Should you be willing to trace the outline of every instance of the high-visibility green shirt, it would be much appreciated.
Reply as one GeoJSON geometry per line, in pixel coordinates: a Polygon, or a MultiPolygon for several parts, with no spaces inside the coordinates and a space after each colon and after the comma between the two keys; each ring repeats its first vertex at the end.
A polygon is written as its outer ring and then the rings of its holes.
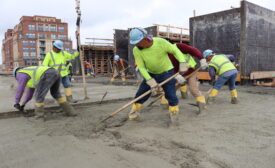
{"type": "Polygon", "coordinates": [[[50,69],[50,67],[46,66],[29,66],[31,67],[26,67],[22,69],[19,70],[18,73],[24,73],[29,75],[30,76],[30,80],[26,83],[27,87],[31,88],[35,88],[37,84],[38,84],[41,77],[46,70],[50,69]]]}
{"type": "Polygon", "coordinates": [[[60,51],[62,52],[57,53],[53,51],[52,51],[48,53],[47,53],[44,60],[43,61],[42,65],[52,67],[60,72],[61,77],[67,76],[69,73],[66,67],[66,61],[68,60],[72,60],[75,58],[71,54],[65,51],[60,51]]]}
{"type": "Polygon", "coordinates": [[[169,70],[173,69],[173,66],[168,56],[169,53],[174,55],[176,59],[180,62],[186,62],[187,54],[183,54],[175,45],[173,45],[166,40],[162,38],[154,37],[152,46],[149,48],[139,49],[138,47],[134,47],[133,52],[136,63],[140,72],[145,79],[148,80],[152,78],[149,73],[156,74],[160,74],[169,70]]]}

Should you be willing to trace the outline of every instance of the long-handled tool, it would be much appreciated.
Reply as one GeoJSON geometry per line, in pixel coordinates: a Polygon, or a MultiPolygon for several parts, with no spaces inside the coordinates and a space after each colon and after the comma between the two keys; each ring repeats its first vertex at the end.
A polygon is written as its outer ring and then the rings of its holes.
{"type": "MultiPolygon", "coordinates": [[[[147,107],[150,107],[151,106],[156,102],[161,99],[161,97],[165,94],[163,93],[157,97],[150,102],[147,107]]],[[[195,71],[185,77],[185,79],[187,79],[191,77],[192,75],[200,70],[200,68],[197,68],[195,71]]]]}
{"type": "Polygon", "coordinates": [[[106,96],[108,92],[109,91],[106,91],[103,96],[99,104],[100,104],[104,101],[103,100],[106,96]]]}
{"type": "MultiPolygon", "coordinates": [[[[144,93],[140,96],[136,98],[120,108],[115,111],[107,116],[107,117],[100,121],[99,121],[97,125],[111,118],[117,114],[118,113],[125,109],[129,106],[141,99],[151,93],[151,90],[148,90],[148,91],[144,93]]],[[[169,78],[159,84],[159,88],[160,87],[176,77],[179,73],[177,73],[175,74],[169,78]]]]}

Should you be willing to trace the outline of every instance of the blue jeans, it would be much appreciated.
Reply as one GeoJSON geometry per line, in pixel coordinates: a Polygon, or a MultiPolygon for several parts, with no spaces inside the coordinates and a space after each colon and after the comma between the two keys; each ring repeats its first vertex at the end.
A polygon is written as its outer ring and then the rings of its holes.
{"type": "Polygon", "coordinates": [[[61,81],[63,85],[64,88],[70,88],[71,87],[71,83],[68,75],[63,77],[62,77],[61,81]]]}
{"type": "Polygon", "coordinates": [[[235,84],[237,76],[238,73],[235,73],[229,76],[222,76],[224,75],[219,76],[219,77],[216,82],[213,88],[217,90],[220,90],[223,85],[227,82],[228,82],[228,83],[229,90],[233,90],[236,89],[235,86],[235,84]]]}
{"type": "MultiPolygon", "coordinates": [[[[174,106],[178,105],[178,99],[176,95],[176,81],[177,80],[173,79],[171,80],[162,86],[163,89],[165,93],[165,98],[167,99],[170,106],[174,106]]],[[[170,70],[161,74],[151,74],[150,72],[150,76],[155,79],[157,83],[160,83],[172,76],[174,75],[174,69],[170,70]]],[[[141,95],[151,89],[149,85],[146,84],[146,80],[143,80],[135,96],[135,98],[139,97],[141,95]]],[[[147,101],[151,94],[148,95],[136,102],[137,103],[143,104],[146,100],[147,101]]]]}

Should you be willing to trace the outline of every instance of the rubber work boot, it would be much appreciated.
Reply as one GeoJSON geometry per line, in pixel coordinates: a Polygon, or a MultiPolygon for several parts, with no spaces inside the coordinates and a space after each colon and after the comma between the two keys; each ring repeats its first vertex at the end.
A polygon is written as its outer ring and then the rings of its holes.
{"type": "Polygon", "coordinates": [[[180,87],[180,90],[182,99],[187,99],[188,98],[187,87],[188,86],[184,85],[180,87]]]}
{"type": "Polygon", "coordinates": [[[177,105],[175,106],[169,106],[169,112],[171,123],[172,124],[176,126],[179,125],[179,120],[178,122],[179,118],[178,120],[179,106],[177,105]]]}
{"type": "Polygon", "coordinates": [[[142,105],[143,104],[135,103],[132,107],[132,108],[129,114],[128,115],[128,119],[131,120],[138,120],[140,117],[140,113],[142,105]]]}
{"type": "Polygon", "coordinates": [[[51,117],[51,113],[45,110],[44,107],[44,103],[36,103],[35,106],[35,111],[36,119],[43,118],[45,122],[46,121],[49,120],[51,117]]]}
{"type": "Polygon", "coordinates": [[[73,109],[72,105],[67,102],[64,102],[59,104],[66,116],[73,116],[71,117],[76,116],[77,116],[77,112],[76,114],[74,107],[73,109]]]}
{"type": "Polygon", "coordinates": [[[36,117],[35,118],[39,119],[37,118],[42,118],[44,114],[45,110],[44,109],[44,103],[35,103],[35,115],[36,117]]]}
{"type": "Polygon", "coordinates": [[[196,97],[197,103],[197,105],[199,109],[198,114],[200,114],[204,111],[206,107],[206,103],[205,98],[204,96],[198,96],[200,97],[196,97]]]}
{"type": "Polygon", "coordinates": [[[122,79],[122,84],[125,85],[126,85],[126,79],[124,77],[120,79],[122,79]]]}
{"type": "Polygon", "coordinates": [[[168,106],[168,101],[165,97],[164,94],[161,98],[160,106],[161,105],[163,107],[167,109],[169,105],[168,106]]]}
{"type": "Polygon", "coordinates": [[[230,91],[231,95],[231,103],[234,104],[238,104],[237,96],[237,92],[235,88],[234,90],[232,90],[230,91]]]}
{"type": "Polygon", "coordinates": [[[215,100],[216,97],[218,93],[218,90],[214,89],[212,89],[207,100],[207,104],[212,104],[215,100]]]}
{"type": "Polygon", "coordinates": [[[110,82],[113,83],[115,80],[115,78],[111,78],[110,82]]]}
{"type": "Polygon", "coordinates": [[[72,94],[72,89],[70,88],[65,88],[65,93],[67,101],[71,103],[77,103],[77,100],[73,99],[72,94]]]}

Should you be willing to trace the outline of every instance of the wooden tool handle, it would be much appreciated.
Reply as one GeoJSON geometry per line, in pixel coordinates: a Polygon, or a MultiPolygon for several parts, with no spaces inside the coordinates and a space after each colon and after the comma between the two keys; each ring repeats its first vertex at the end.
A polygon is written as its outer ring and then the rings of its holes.
{"type": "MultiPolygon", "coordinates": [[[[101,121],[102,122],[103,122],[112,117],[118,113],[125,109],[129,106],[141,99],[145,97],[146,96],[151,93],[151,90],[148,90],[148,91],[144,93],[138,97],[126,104],[112,113],[106,118],[101,121]]],[[[177,73],[175,74],[159,84],[160,87],[176,77],[179,73],[177,73]]]]}

